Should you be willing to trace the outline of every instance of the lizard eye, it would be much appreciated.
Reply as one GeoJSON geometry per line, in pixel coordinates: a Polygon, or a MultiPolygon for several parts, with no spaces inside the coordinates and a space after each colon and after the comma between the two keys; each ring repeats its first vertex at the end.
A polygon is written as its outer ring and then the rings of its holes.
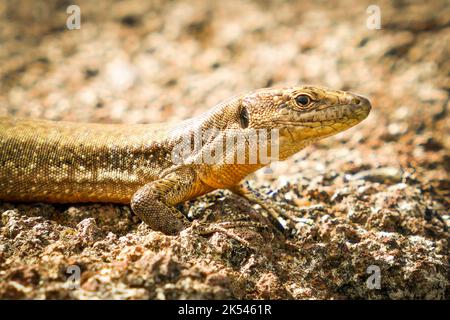
{"type": "Polygon", "coordinates": [[[306,95],[300,95],[295,98],[295,99],[298,105],[303,107],[309,104],[310,102],[310,98],[306,95]]]}
{"type": "Polygon", "coordinates": [[[242,107],[240,110],[239,114],[239,118],[241,127],[245,129],[246,128],[249,126],[249,116],[248,111],[246,107],[242,107]]]}

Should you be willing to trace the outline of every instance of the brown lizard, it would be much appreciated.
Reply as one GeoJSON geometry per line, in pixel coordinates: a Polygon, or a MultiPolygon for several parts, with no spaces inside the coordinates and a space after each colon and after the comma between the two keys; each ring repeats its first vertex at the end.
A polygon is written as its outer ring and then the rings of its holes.
{"type": "Polygon", "coordinates": [[[275,219],[280,216],[279,211],[260,199],[240,182],[247,175],[268,164],[259,152],[255,159],[252,155],[253,151],[267,150],[271,155],[270,160],[283,160],[294,154],[312,142],[350,128],[367,117],[371,108],[369,100],[356,94],[312,86],[298,86],[286,88],[266,88],[231,98],[217,105],[203,115],[177,124],[141,124],[131,125],[74,123],[0,117],[0,199],[6,201],[62,203],[87,202],[105,202],[130,204],[134,213],[153,229],[169,234],[176,234],[189,225],[189,221],[175,206],[180,203],[210,192],[216,189],[229,189],[263,206],[275,219]],[[267,131],[267,141],[251,139],[254,133],[267,131]],[[230,148],[224,141],[239,141],[244,143],[233,143],[230,148]],[[190,147],[185,158],[181,147],[190,147]]]}

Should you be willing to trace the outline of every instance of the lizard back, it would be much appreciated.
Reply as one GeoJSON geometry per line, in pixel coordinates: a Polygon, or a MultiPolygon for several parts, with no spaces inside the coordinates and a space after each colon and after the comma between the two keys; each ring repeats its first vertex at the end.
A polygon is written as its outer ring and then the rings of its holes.
{"type": "Polygon", "coordinates": [[[158,178],[160,172],[171,165],[170,143],[167,142],[167,132],[170,127],[166,124],[142,124],[133,126],[116,124],[95,124],[19,119],[0,117],[0,200],[13,201],[74,202],[104,202],[129,203],[131,197],[136,190],[143,185],[158,178]]]}

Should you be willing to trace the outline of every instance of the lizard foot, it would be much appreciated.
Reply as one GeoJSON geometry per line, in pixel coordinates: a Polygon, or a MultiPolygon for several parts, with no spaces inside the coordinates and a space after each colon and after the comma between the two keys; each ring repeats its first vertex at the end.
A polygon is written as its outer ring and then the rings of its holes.
{"type": "Polygon", "coordinates": [[[243,197],[253,203],[257,204],[265,210],[269,215],[270,221],[281,231],[285,231],[286,228],[297,229],[296,227],[298,223],[312,225],[313,221],[309,219],[302,218],[301,216],[318,206],[308,207],[297,207],[288,203],[273,200],[267,196],[260,193],[257,189],[250,186],[250,185],[247,181],[241,184],[229,189],[233,192],[243,197]]]}
{"type": "Polygon", "coordinates": [[[244,220],[244,219],[248,219],[248,215],[240,214],[235,214],[228,217],[226,221],[222,220],[215,222],[207,222],[211,215],[212,215],[213,211],[208,209],[205,213],[203,218],[192,223],[192,229],[202,236],[209,235],[218,232],[222,233],[228,237],[237,241],[246,247],[251,249],[255,249],[249,242],[243,238],[232,231],[232,229],[239,228],[252,228],[265,229],[268,227],[260,222],[244,220]]]}

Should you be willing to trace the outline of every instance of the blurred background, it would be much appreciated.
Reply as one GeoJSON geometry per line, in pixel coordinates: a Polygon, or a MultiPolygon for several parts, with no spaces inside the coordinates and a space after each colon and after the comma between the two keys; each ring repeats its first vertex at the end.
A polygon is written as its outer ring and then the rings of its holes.
{"type": "MultiPolygon", "coordinates": [[[[327,1],[53,1],[8,0],[0,2],[0,115],[14,115],[58,120],[139,123],[179,120],[201,113],[227,97],[263,87],[305,83],[352,91],[369,97],[373,105],[370,117],[357,127],[321,143],[328,146],[347,142],[345,149],[367,148],[372,158],[368,161],[375,166],[386,163],[419,172],[420,177],[437,183],[439,189],[448,191],[449,183],[445,180],[449,167],[449,142],[448,112],[450,80],[450,6],[448,1],[342,1],[331,3],[327,1]],[[80,7],[81,29],[69,30],[66,26],[67,8],[74,3],[80,7]],[[377,4],[381,14],[381,29],[368,29],[367,24],[370,15],[366,10],[370,4],[377,4]]],[[[357,158],[350,156],[352,162],[370,155],[362,149],[357,158]]],[[[323,156],[332,160],[339,148],[323,156]]]]}

